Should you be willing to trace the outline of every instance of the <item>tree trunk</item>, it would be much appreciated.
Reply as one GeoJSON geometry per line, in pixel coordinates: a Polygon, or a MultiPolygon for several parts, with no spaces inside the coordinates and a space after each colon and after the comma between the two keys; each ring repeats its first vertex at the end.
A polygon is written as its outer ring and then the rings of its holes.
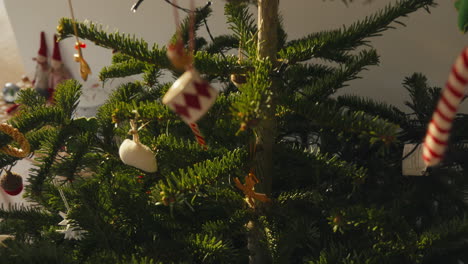
{"type": "MultiPolygon", "coordinates": [[[[270,196],[272,185],[273,161],[273,148],[277,132],[275,120],[276,96],[277,92],[275,91],[277,86],[275,79],[272,79],[272,84],[271,88],[273,96],[270,106],[266,110],[266,117],[260,123],[256,130],[257,134],[256,142],[257,146],[257,151],[255,159],[256,165],[256,175],[260,182],[255,189],[270,196]]],[[[258,0],[258,55],[260,59],[269,58],[275,66],[276,59],[278,36],[277,37],[278,19],[278,10],[279,0],[258,0]]]]}
{"type": "MultiPolygon", "coordinates": [[[[273,159],[273,149],[277,132],[275,118],[276,98],[275,100],[277,86],[276,82],[273,78],[271,88],[273,96],[271,104],[267,109],[265,119],[261,121],[256,130],[257,136],[256,140],[257,150],[255,158],[255,169],[256,175],[260,182],[256,187],[257,192],[264,193],[270,196],[272,189],[273,159]]],[[[272,61],[274,66],[276,63],[276,58],[278,38],[278,12],[279,0],[258,0],[258,53],[259,59],[268,58],[272,61]]],[[[251,220],[248,225],[249,232],[248,239],[248,247],[251,253],[250,258],[250,264],[263,264],[272,263],[272,256],[267,244],[265,230],[257,220],[251,220]]],[[[263,207],[265,205],[258,203],[257,213],[260,214],[269,208],[263,207]]]]}

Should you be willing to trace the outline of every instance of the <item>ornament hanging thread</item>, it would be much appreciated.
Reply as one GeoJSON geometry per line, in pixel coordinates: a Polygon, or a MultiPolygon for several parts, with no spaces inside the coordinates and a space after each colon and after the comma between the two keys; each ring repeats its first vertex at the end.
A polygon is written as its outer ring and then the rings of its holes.
{"type": "MultiPolygon", "coordinates": [[[[59,211],[59,215],[64,219],[62,221],[58,223],[59,226],[63,226],[65,228],[61,229],[58,229],[57,232],[63,234],[65,239],[72,240],[81,240],[86,232],[86,231],[82,230],[79,226],[74,223],[69,219],[68,220],[68,215],[71,209],[64,193],[61,187],[62,186],[56,186],[58,190],[67,212],[66,213],[60,212],[59,211]]],[[[59,184],[56,179],[54,182],[56,185],[60,185],[59,184]]]]}

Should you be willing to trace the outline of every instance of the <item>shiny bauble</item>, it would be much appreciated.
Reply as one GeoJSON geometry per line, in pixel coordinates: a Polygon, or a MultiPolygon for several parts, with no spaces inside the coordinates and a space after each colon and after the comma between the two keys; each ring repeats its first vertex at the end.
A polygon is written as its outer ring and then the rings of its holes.
{"type": "Polygon", "coordinates": [[[20,91],[20,87],[19,87],[13,83],[6,83],[3,89],[3,99],[8,103],[14,103],[17,98],[18,92],[20,91]]]}

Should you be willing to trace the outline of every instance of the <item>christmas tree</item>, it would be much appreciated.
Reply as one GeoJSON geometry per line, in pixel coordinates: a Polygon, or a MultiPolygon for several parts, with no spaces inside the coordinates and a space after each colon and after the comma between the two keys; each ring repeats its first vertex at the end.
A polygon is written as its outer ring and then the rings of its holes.
{"type": "MultiPolygon", "coordinates": [[[[188,125],[180,117],[161,102],[173,83],[161,82],[161,74],[172,74],[176,81],[183,73],[166,55],[167,47],[150,46],[143,40],[125,34],[105,32],[102,26],[90,22],[77,24],[77,36],[116,51],[111,65],[99,72],[102,80],[142,74],[142,81],[122,85],[113,93],[94,118],[73,118],[82,91],[78,81],[67,81],[55,91],[52,105],[33,90],[23,90],[20,95],[21,112],[8,122],[27,137],[38,165],[30,173],[25,195],[38,206],[4,208],[0,209],[0,233],[14,235],[15,240],[6,240],[0,250],[4,263],[311,263],[457,263],[468,260],[465,249],[468,233],[465,201],[466,133],[460,125],[468,118],[464,115],[457,115],[449,152],[443,164],[427,171],[425,177],[406,177],[401,174],[402,152],[405,143],[421,143],[439,94],[439,88],[429,86],[424,75],[415,74],[405,79],[403,84],[411,95],[411,101],[406,103],[414,113],[407,114],[393,106],[356,95],[335,96],[336,91],[344,87],[364,70],[379,63],[377,52],[370,46],[369,39],[401,23],[400,19],[420,9],[435,7],[434,0],[401,0],[362,20],[341,29],[313,33],[300,39],[288,40],[279,16],[277,0],[262,0],[257,2],[258,22],[253,18],[251,1],[231,1],[225,4],[225,11],[231,34],[204,39],[192,33],[205,26],[211,13],[210,5],[195,10],[193,20],[186,16],[170,43],[183,43],[187,50],[194,46],[194,67],[204,79],[219,86],[220,92],[213,105],[198,123],[202,135],[188,125]],[[137,151],[120,153],[121,143],[139,147],[137,151]],[[234,50],[239,56],[227,55],[234,50]]],[[[63,18],[57,30],[62,39],[74,36],[74,20],[63,18]]],[[[0,167],[6,167],[20,158],[0,153],[0,167]]],[[[13,144],[11,138],[2,133],[0,139],[1,145],[13,144]]],[[[206,83],[200,90],[206,97],[206,83]]]]}

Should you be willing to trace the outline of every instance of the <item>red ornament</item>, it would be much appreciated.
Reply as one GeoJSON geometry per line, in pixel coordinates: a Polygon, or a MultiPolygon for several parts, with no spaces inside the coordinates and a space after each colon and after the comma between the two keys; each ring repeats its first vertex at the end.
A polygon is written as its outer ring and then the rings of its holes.
{"type": "Polygon", "coordinates": [[[12,196],[15,196],[21,193],[23,189],[23,181],[21,176],[15,173],[8,171],[7,170],[6,174],[3,175],[0,180],[0,185],[4,190],[6,193],[12,196]]]}
{"type": "Polygon", "coordinates": [[[85,43],[81,42],[80,42],[75,45],[75,49],[77,50],[81,48],[86,48],[87,47],[85,43]]]}

